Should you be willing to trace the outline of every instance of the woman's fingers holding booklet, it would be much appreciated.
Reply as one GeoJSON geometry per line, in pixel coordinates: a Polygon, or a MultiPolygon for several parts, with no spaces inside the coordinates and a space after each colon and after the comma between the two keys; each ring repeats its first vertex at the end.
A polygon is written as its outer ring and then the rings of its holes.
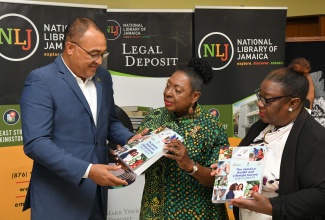
{"type": "Polygon", "coordinates": [[[218,163],[215,163],[210,166],[210,167],[212,171],[211,172],[211,176],[219,175],[220,171],[220,168],[218,168],[218,163]]]}

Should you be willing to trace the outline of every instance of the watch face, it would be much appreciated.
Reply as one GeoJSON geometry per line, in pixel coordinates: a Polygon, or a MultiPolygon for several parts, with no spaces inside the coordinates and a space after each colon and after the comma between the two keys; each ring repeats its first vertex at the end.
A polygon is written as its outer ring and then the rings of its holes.
{"type": "Polygon", "coordinates": [[[195,174],[195,173],[198,169],[197,165],[195,164],[193,167],[193,171],[190,173],[187,174],[193,175],[195,174]]]}

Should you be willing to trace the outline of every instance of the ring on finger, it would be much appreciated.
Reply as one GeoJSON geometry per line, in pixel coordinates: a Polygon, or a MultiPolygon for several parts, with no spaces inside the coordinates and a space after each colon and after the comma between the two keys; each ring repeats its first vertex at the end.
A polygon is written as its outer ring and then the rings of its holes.
{"type": "Polygon", "coordinates": [[[174,153],[176,156],[180,156],[180,152],[177,150],[175,150],[174,153]]]}

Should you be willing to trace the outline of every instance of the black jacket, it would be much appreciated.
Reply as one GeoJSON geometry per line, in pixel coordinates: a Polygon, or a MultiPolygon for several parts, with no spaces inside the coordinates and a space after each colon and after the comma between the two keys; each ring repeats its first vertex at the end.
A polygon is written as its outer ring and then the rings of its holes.
{"type": "MultiPolygon", "coordinates": [[[[300,219],[309,220],[318,220],[325,219],[325,128],[312,118],[305,109],[302,109],[299,114],[291,130],[285,145],[281,161],[280,171],[279,196],[270,199],[273,208],[272,213],[273,220],[296,220],[300,219]]],[[[241,141],[240,146],[247,146],[251,144],[257,135],[268,125],[259,120],[252,125],[244,139],[241,141]]],[[[238,216],[238,208],[234,208],[234,212],[237,220],[238,216]]]]}

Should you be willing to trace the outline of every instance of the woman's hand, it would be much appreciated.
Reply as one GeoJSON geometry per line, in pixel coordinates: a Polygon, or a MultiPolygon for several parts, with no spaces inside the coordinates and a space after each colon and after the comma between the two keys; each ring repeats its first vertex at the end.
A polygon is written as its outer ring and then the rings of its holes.
{"type": "Polygon", "coordinates": [[[194,162],[189,156],[186,148],[181,141],[180,141],[176,139],[172,139],[169,143],[164,146],[164,149],[168,151],[168,153],[164,156],[167,157],[167,158],[175,160],[178,164],[180,168],[187,172],[192,172],[194,164],[194,162]]]}
{"type": "Polygon", "coordinates": [[[229,163],[225,162],[225,167],[224,169],[218,167],[218,163],[215,163],[210,166],[211,170],[212,168],[211,176],[220,175],[222,175],[222,171],[224,170],[226,173],[228,175],[230,171],[230,167],[229,163]]]}
{"type": "Polygon", "coordinates": [[[272,215],[272,206],[268,198],[256,192],[252,192],[252,194],[251,196],[255,199],[250,199],[240,198],[232,199],[229,204],[231,204],[240,208],[249,209],[249,210],[265,214],[270,215],[272,215]]]}
{"type": "Polygon", "coordinates": [[[219,168],[218,167],[218,163],[215,163],[210,166],[211,170],[212,170],[211,175],[212,176],[220,175],[220,174],[222,170],[219,168]]]}
{"type": "Polygon", "coordinates": [[[203,166],[198,163],[196,163],[192,160],[188,154],[187,148],[184,146],[182,142],[176,139],[174,139],[164,146],[164,149],[168,151],[164,156],[168,158],[176,161],[177,162],[180,169],[187,173],[192,173],[196,164],[196,170],[195,174],[191,174],[191,175],[204,186],[212,188],[215,180],[214,176],[210,176],[210,172],[211,172],[210,168],[206,167],[203,166]]]}

